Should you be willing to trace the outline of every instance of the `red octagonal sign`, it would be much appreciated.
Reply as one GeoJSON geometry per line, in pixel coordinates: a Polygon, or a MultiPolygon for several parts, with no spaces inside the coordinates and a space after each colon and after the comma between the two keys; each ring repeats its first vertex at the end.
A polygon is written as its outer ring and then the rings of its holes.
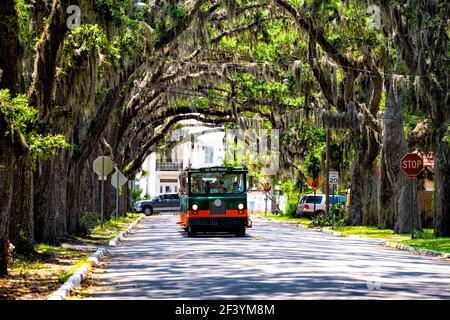
{"type": "Polygon", "coordinates": [[[410,154],[407,154],[402,158],[400,162],[401,166],[401,170],[411,179],[416,177],[423,169],[423,160],[418,154],[412,153],[408,153],[410,154]]]}

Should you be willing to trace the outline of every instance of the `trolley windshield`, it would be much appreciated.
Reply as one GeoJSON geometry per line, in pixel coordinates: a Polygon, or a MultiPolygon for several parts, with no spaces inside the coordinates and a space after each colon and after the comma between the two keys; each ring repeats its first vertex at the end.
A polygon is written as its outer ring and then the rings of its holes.
{"type": "Polygon", "coordinates": [[[191,174],[189,184],[191,194],[222,194],[241,193],[245,192],[245,185],[244,174],[240,173],[214,172],[196,172],[191,174]]]}

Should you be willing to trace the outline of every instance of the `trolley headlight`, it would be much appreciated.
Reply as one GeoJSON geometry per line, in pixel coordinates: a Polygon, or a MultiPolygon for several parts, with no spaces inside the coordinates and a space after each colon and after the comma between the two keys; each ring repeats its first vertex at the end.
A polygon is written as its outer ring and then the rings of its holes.
{"type": "Polygon", "coordinates": [[[245,209],[244,208],[244,204],[240,203],[238,205],[238,209],[241,210],[245,209]]]}
{"type": "Polygon", "coordinates": [[[193,210],[196,211],[197,211],[199,207],[198,206],[197,204],[193,204],[192,207],[193,210]]]}

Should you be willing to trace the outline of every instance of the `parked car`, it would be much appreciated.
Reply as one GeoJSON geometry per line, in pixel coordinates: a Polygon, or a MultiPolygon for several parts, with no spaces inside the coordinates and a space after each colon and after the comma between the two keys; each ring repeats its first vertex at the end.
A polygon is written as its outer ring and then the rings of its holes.
{"type": "MultiPolygon", "coordinates": [[[[313,216],[323,214],[326,212],[326,194],[306,194],[300,199],[297,210],[297,216],[313,216]],[[315,207],[313,206],[315,202],[315,207]]],[[[329,202],[332,207],[333,203],[345,205],[347,200],[345,196],[337,195],[334,196],[330,194],[329,198],[330,200],[329,202]]]]}
{"type": "Polygon", "coordinates": [[[160,212],[175,211],[179,212],[180,208],[180,201],[178,193],[166,193],[164,194],[160,194],[155,196],[150,200],[140,200],[134,203],[134,212],[143,212],[147,216],[160,212]]]}

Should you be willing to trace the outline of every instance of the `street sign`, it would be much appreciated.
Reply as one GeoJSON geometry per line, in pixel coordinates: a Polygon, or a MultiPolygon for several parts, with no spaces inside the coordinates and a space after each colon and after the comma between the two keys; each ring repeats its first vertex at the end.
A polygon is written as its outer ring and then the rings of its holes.
{"type": "Polygon", "coordinates": [[[119,203],[119,190],[128,180],[117,168],[116,171],[112,176],[111,179],[111,183],[116,189],[116,210],[115,214],[116,220],[118,219],[119,203]]]}
{"type": "Polygon", "coordinates": [[[94,160],[93,165],[93,169],[95,173],[99,176],[101,181],[100,184],[100,206],[101,220],[101,224],[103,227],[103,222],[104,200],[104,181],[107,176],[111,173],[114,167],[114,163],[109,157],[105,156],[99,156],[94,160]]]}
{"type": "Polygon", "coordinates": [[[338,184],[339,178],[339,173],[336,171],[330,171],[329,174],[329,184],[336,185],[338,184]]]}
{"type": "Polygon", "coordinates": [[[107,156],[100,156],[94,160],[93,165],[93,169],[96,174],[100,176],[102,176],[102,159],[103,161],[104,169],[103,176],[107,176],[113,171],[114,167],[114,162],[107,156]]]}
{"type": "Polygon", "coordinates": [[[128,180],[120,171],[117,171],[112,175],[111,180],[111,184],[117,189],[122,187],[128,180]]]}
{"type": "Polygon", "coordinates": [[[307,184],[312,188],[316,190],[321,187],[324,183],[325,182],[323,178],[320,176],[319,176],[315,179],[312,178],[314,177],[309,177],[307,180],[307,184]]]}
{"type": "Polygon", "coordinates": [[[410,209],[411,215],[411,238],[414,239],[414,225],[415,205],[415,193],[416,189],[415,184],[415,179],[418,174],[423,170],[423,159],[417,154],[413,153],[409,153],[404,156],[400,161],[400,167],[403,172],[407,175],[411,182],[411,205],[410,209]]]}
{"type": "Polygon", "coordinates": [[[423,169],[423,159],[417,154],[413,153],[409,153],[404,156],[400,161],[401,166],[400,167],[403,172],[411,179],[414,179],[423,169]]]}

